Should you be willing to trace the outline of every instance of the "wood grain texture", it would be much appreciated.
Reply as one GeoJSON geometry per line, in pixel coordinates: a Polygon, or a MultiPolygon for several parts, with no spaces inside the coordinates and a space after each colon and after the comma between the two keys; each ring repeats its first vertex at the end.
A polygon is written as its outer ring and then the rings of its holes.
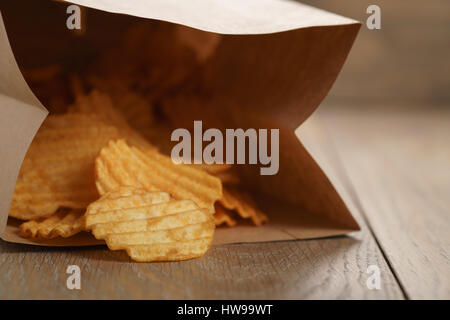
{"type": "Polygon", "coordinates": [[[0,271],[0,298],[5,299],[21,298],[42,299],[247,299],[371,299],[402,298],[401,294],[378,249],[368,233],[363,233],[358,238],[344,237],[317,240],[228,245],[214,247],[202,258],[178,263],[157,263],[141,264],[131,262],[124,252],[112,252],[102,247],[86,249],[60,249],[38,248],[1,242],[0,271]],[[381,265],[382,290],[368,290],[366,286],[366,267],[371,264],[381,265]],[[82,275],[81,290],[67,290],[66,285],[66,267],[73,264],[80,266],[82,275]]]}
{"type": "MultiPolygon", "coordinates": [[[[200,259],[174,263],[153,263],[143,264],[131,262],[124,252],[110,252],[105,247],[83,248],[43,248],[0,242],[0,298],[7,299],[17,298],[40,299],[235,299],[404,299],[403,294],[368,228],[361,217],[348,192],[343,180],[337,187],[363,229],[349,236],[324,239],[273,242],[216,246],[200,259]],[[67,290],[66,285],[66,267],[73,264],[81,268],[81,290],[67,290]],[[369,290],[365,284],[369,276],[366,269],[370,265],[377,265],[381,272],[381,290],[369,290]]],[[[313,145],[326,142],[310,130],[309,143],[313,145]]],[[[339,175],[335,166],[327,166],[327,172],[336,182],[339,175]]],[[[330,162],[336,161],[330,157],[330,162]]]]}
{"type": "Polygon", "coordinates": [[[346,170],[360,200],[363,211],[408,297],[415,299],[450,299],[450,293],[450,111],[442,109],[380,109],[375,112],[362,112],[355,109],[332,112],[322,112],[320,116],[324,120],[335,143],[346,170]]]}

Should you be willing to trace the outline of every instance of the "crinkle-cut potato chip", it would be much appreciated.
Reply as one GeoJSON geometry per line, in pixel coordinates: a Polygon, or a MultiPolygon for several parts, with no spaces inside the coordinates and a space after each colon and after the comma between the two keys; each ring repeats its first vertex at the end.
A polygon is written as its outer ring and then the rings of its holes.
{"type": "Polygon", "coordinates": [[[204,238],[213,238],[215,224],[211,219],[207,222],[190,225],[186,225],[181,227],[164,230],[139,232],[134,232],[114,234],[108,234],[105,239],[108,246],[111,250],[118,250],[125,249],[129,246],[138,245],[151,245],[156,243],[160,244],[164,243],[179,242],[204,238]]]}
{"type": "Polygon", "coordinates": [[[224,208],[220,203],[216,203],[215,206],[215,214],[212,216],[214,217],[216,226],[220,226],[224,224],[225,224],[229,227],[232,227],[236,225],[236,221],[232,216],[231,212],[224,208]]]}
{"type": "Polygon", "coordinates": [[[104,239],[110,250],[126,250],[132,259],[139,261],[158,261],[162,260],[171,261],[182,260],[197,257],[204,254],[211,244],[215,228],[215,224],[211,214],[205,209],[201,209],[191,200],[173,200],[167,192],[149,192],[144,189],[131,186],[122,186],[105,194],[98,200],[88,206],[85,216],[85,223],[86,229],[90,230],[97,239],[104,239]]]}
{"type": "Polygon", "coordinates": [[[142,207],[150,204],[165,203],[170,200],[170,194],[163,192],[158,192],[150,193],[144,189],[131,186],[122,186],[110,192],[109,192],[107,196],[102,197],[89,205],[89,213],[94,214],[107,209],[113,210],[118,209],[128,209],[136,207],[142,207]]]}
{"type": "Polygon", "coordinates": [[[90,203],[98,198],[98,193],[95,187],[94,162],[99,151],[112,139],[117,139],[122,136],[117,128],[90,115],[80,114],[67,114],[63,115],[51,115],[46,119],[36,135],[27,152],[20,171],[15,188],[10,209],[9,216],[24,220],[35,219],[52,215],[59,207],[78,208],[84,208],[90,203]]]}
{"type": "Polygon", "coordinates": [[[155,149],[155,147],[136,131],[132,129],[127,120],[115,106],[110,96],[95,90],[93,90],[90,94],[77,96],[75,104],[71,105],[68,109],[68,113],[77,113],[94,115],[111,124],[117,127],[120,131],[123,137],[126,138],[129,143],[144,149],[155,149]]]}
{"type": "Polygon", "coordinates": [[[103,148],[96,160],[96,183],[98,191],[101,195],[113,190],[121,186],[129,185],[142,187],[148,191],[162,191],[167,192],[176,199],[191,199],[201,208],[207,208],[212,214],[214,211],[214,203],[222,197],[222,185],[219,179],[205,172],[183,164],[177,165],[173,163],[171,159],[155,150],[148,150],[144,152],[137,148],[128,146],[124,140],[110,141],[107,147],[103,148]]]}
{"type": "MultiPolygon", "coordinates": [[[[193,210],[199,207],[191,200],[177,200],[162,203],[156,202],[151,206],[144,206],[136,208],[133,207],[129,208],[125,208],[118,210],[114,210],[114,216],[110,217],[110,212],[100,212],[96,214],[88,215],[86,218],[86,223],[88,227],[95,224],[116,221],[120,221],[134,219],[145,219],[163,216],[163,215],[176,213],[182,210],[193,210]]],[[[152,193],[158,194],[158,192],[154,192],[152,193]]]]}
{"type": "Polygon", "coordinates": [[[155,244],[150,246],[144,245],[129,246],[126,250],[128,255],[135,261],[139,262],[158,261],[179,261],[186,260],[203,256],[210,247],[212,242],[212,238],[201,239],[182,242],[176,242],[160,244],[155,244]]]}
{"type": "Polygon", "coordinates": [[[250,195],[235,188],[229,187],[223,188],[223,196],[220,200],[220,204],[225,208],[229,210],[234,210],[243,218],[250,218],[255,225],[258,226],[268,221],[267,216],[259,210],[250,195]]]}
{"type": "Polygon", "coordinates": [[[26,238],[47,239],[52,239],[58,237],[66,238],[74,235],[84,230],[84,210],[80,209],[71,209],[63,208],[49,217],[36,220],[32,220],[22,223],[19,228],[20,232],[20,235],[26,238]]]}

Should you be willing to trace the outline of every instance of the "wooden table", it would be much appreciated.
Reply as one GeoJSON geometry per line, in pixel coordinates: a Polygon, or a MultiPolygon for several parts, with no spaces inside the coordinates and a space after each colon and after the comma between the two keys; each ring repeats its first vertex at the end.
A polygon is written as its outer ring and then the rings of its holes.
{"type": "Polygon", "coordinates": [[[103,247],[74,249],[41,248],[0,242],[0,298],[57,299],[122,299],[126,298],[191,299],[403,299],[450,299],[450,111],[441,109],[374,109],[375,111],[362,111],[337,108],[324,108],[306,127],[318,119],[326,129],[331,139],[315,139],[313,128],[308,143],[313,150],[317,145],[328,152],[328,162],[320,162],[333,179],[361,226],[362,231],[346,236],[315,240],[226,245],[213,247],[204,258],[178,263],[132,263],[123,252],[111,252],[103,247]],[[82,271],[82,290],[67,290],[66,285],[66,267],[72,264],[79,265],[82,271]],[[381,290],[369,290],[366,284],[369,275],[367,268],[371,265],[377,265],[381,272],[381,290]]]}

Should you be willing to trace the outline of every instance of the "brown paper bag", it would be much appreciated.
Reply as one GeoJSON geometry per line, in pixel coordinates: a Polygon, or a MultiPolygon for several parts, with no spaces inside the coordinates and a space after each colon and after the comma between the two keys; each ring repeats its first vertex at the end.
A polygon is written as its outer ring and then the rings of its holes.
{"type": "MultiPolygon", "coordinates": [[[[194,80],[167,98],[165,103],[173,114],[189,107],[189,116],[172,122],[173,128],[192,126],[194,120],[202,120],[204,128],[251,128],[280,129],[279,173],[272,176],[259,175],[259,165],[238,166],[240,174],[247,188],[256,194],[258,203],[270,217],[270,223],[260,227],[241,225],[231,229],[218,229],[215,236],[215,244],[315,238],[343,234],[360,229],[343,201],[327,177],[302,144],[295,131],[314,111],[327,94],[341,69],[359,29],[359,22],[291,1],[267,0],[253,1],[249,0],[229,1],[208,0],[196,1],[154,0],[125,2],[120,0],[100,1],[74,0],[70,2],[96,9],[93,16],[98,16],[100,21],[105,21],[104,30],[108,30],[108,21],[121,14],[176,23],[208,32],[223,34],[222,39],[215,52],[199,69],[194,80]]],[[[3,22],[9,19],[2,11],[4,18],[0,17],[0,150],[1,154],[0,177],[0,236],[6,241],[31,244],[62,246],[99,244],[86,232],[70,238],[36,242],[18,236],[17,221],[8,218],[9,206],[21,163],[36,131],[47,115],[47,111],[34,95],[21,75],[5,31],[9,31],[10,41],[14,44],[13,34],[3,22]]],[[[45,58],[43,53],[26,50],[31,59],[45,58]]],[[[47,60],[62,58],[54,54],[62,49],[57,47],[47,60]]],[[[70,48],[64,48],[64,58],[70,55],[70,48]]],[[[19,52],[18,61],[26,61],[24,57],[19,52]]],[[[67,6],[64,2],[52,5],[67,6]]]]}

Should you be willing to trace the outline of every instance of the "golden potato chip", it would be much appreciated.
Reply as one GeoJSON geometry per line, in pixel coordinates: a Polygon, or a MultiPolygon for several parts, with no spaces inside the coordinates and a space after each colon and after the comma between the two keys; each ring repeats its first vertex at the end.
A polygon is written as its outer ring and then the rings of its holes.
{"type": "MultiPolygon", "coordinates": [[[[101,223],[105,223],[115,221],[125,221],[135,219],[145,219],[159,217],[166,215],[173,214],[187,210],[193,210],[198,208],[194,202],[190,200],[177,200],[161,203],[155,202],[154,204],[147,206],[124,208],[113,210],[114,215],[112,217],[110,211],[104,211],[93,214],[86,215],[86,224],[88,228],[93,225],[101,223]]],[[[93,213],[88,207],[88,213],[93,213]]],[[[152,194],[158,194],[158,198],[160,193],[157,192],[152,194]]]]}
{"type": "Polygon", "coordinates": [[[131,246],[126,249],[127,253],[133,260],[138,262],[161,261],[180,261],[199,257],[203,256],[210,247],[212,242],[212,238],[207,238],[203,239],[199,239],[182,242],[177,242],[149,245],[141,245],[131,246]]]}
{"type": "Polygon", "coordinates": [[[148,150],[145,153],[138,148],[128,146],[122,139],[115,142],[111,141],[108,146],[102,149],[96,160],[96,182],[97,188],[100,194],[104,194],[117,188],[124,185],[130,185],[142,187],[148,191],[162,191],[167,192],[176,199],[191,199],[201,208],[207,208],[211,213],[214,212],[214,204],[222,195],[222,186],[219,179],[204,172],[183,164],[178,165],[174,164],[170,158],[161,154],[155,150],[148,150]]]}
{"type": "Polygon", "coordinates": [[[94,90],[88,95],[81,95],[77,96],[76,102],[68,108],[69,113],[77,113],[94,115],[111,124],[118,128],[125,139],[132,145],[137,146],[143,149],[153,149],[154,147],[142,136],[136,131],[132,129],[128,122],[125,118],[113,103],[111,98],[106,94],[94,90]]]}
{"type": "Polygon", "coordinates": [[[178,213],[199,209],[198,207],[192,200],[175,200],[171,199],[169,194],[165,192],[149,192],[142,188],[138,188],[130,186],[125,186],[107,193],[98,200],[89,205],[86,212],[86,228],[91,230],[101,224],[125,221],[141,220],[171,215],[178,213]]]}
{"type": "Polygon", "coordinates": [[[140,219],[128,221],[115,221],[96,224],[95,227],[92,231],[93,235],[98,239],[104,239],[107,234],[137,232],[156,231],[174,228],[178,228],[187,225],[200,223],[209,221],[211,219],[210,214],[204,209],[194,209],[196,210],[191,210],[159,217],[144,219],[140,219]]]}
{"type": "Polygon", "coordinates": [[[157,192],[149,193],[144,189],[131,186],[123,186],[108,193],[108,195],[101,198],[89,205],[89,214],[95,214],[107,209],[111,210],[120,209],[131,209],[137,207],[142,207],[153,204],[162,203],[167,203],[170,199],[170,194],[163,192],[157,192]]]}
{"type": "Polygon", "coordinates": [[[98,239],[104,239],[110,250],[126,250],[132,258],[138,261],[175,260],[186,259],[204,254],[209,247],[214,233],[215,225],[211,215],[207,210],[201,209],[191,200],[172,200],[167,192],[148,192],[144,189],[130,186],[123,186],[104,195],[98,200],[88,206],[85,217],[85,224],[87,229],[92,231],[93,235],[98,239]],[[156,248],[174,248],[168,251],[156,248]],[[197,240],[205,240],[200,242],[190,242],[197,240]],[[136,247],[141,249],[135,251],[136,247]],[[205,242],[210,244],[205,246],[205,242]]]}
{"type": "Polygon", "coordinates": [[[220,203],[216,203],[215,208],[215,214],[212,216],[214,217],[216,226],[219,226],[225,224],[229,227],[235,226],[236,225],[236,221],[232,216],[231,212],[224,208],[220,203]]]}
{"type": "MultiPolygon", "coordinates": [[[[162,199],[166,193],[152,192],[151,202],[147,205],[136,206],[132,203],[127,202],[128,199],[118,198],[122,201],[114,201],[118,205],[124,204],[123,206],[113,210],[109,209],[110,205],[109,203],[107,208],[103,208],[101,203],[98,207],[102,209],[102,211],[96,212],[90,204],[86,216],[86,224],[87,228],[100,223],[116,222],[159,217],[165,215],[177,213],[186,210],[193,210],[198,207],[191,200],[181,200],[161,202],[162,199]]],[[[99,201],[104,200],[103,196],[99,201]]],[[[96,202],[92,203],[97,206],[96,202]]]]}
{"type": "Polygon", "coordinates": [[[76,209],[60,209],[59,211],[47,218],[36,220],[32,220],[22,223],[19,228],[21,236],[28,238],[51,239],[58,237],[66,238],[74,235],[84,230],[84,210],[76,209]]]}
{"type": "Polygon", "coordinates": [[[183,242],[188,240],[192,240],[206,238],[213,238],[215,223],[210,219],[209,221],[202,223],[190,225],[185,225],[181,227],[163,230],[140,232],[134,232],[114,234],[108,234],[105,239],[108,246],[111,250],[116,250],[125,249],[130,246],[137,245],[148,245],[175,242],[183,242]]]}
{"type": "Polygon", "coordinates": [[[94,161],[99,151],[109,140],[121,137],[120,133],[115,127],[105,123],[93,116],[81,114],[68,114],[66,115],[51,115],[46,119],[33,140],[23,162],[15,188],[9,214],[13,217],[25,220],[49,216],[55,212],[59,207],[84,208],[91,202],[98,198],[98,193],[95,187],[94,168],[94,161]]]}
{"type": "Polygon", "coordinates": [[[220,204],[222,204],[224,208],[231,210],[235,210],[243,218],[250,218],[255,225],[259,226],[264,223],[268,221],[267,216],[259,210],[250,195],[235,188],[228,187],[223,189],[223,196],[220,200],[220,204]]]}

